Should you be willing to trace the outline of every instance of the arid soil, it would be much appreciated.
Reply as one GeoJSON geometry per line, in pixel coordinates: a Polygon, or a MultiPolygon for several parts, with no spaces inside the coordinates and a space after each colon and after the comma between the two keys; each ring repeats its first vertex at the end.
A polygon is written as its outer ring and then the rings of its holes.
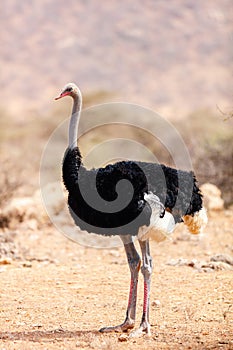
{"type": "MultiPolygon", "coordinates": [[[[76,244],[67,239],[51,225],[46,224],[39,229],[33,220],[20,223],[17,230],[12,231],[8,230],[1,233],[0,288],[0,349],[130,349],[233,349],[233,292],[232,263],[231,258],[233,254],[233,212],[229,210],[211,216],[204,235],[200,237],[189,235],[181,224],[174,234],[172,240],[157,244],[151,241],[151,248],[154,264],[154,268],[151,297],[151,337],[128,338],[126,334],[102,334],[97,331],[103,326],[117,324],[123,321],[127,304],[129,284],[129,272],[123,248],[111,249],[93,249],[76,244]]],[[[142,307],[142,279],[140,275],[138,300],[137,327],[140,322],[142,307]]]]}

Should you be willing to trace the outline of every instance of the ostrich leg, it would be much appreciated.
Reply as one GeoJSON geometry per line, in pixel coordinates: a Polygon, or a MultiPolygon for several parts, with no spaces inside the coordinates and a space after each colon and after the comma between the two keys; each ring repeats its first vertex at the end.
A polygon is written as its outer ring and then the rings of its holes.
{"type": "Polygon", "coordinates": [[[141,248],[142,254],[142,264],[141,271],[143,275],[144,279],[144,293],[143,308],[143,312],[140,327],[134,331],[130,333],[130,337],[137,337],[146,333],[150,336],[149,312],[150,288],[151,277],[153,265],[152,264],[152,259],[150,255],[149,240],[143,241],[138,240],[141,248]]]}
{"type": "Polygon", "coordinates": [[[134,328],[136,313],[137,290],[138,280],[138,275],[140,267],[141,261],[139,256],[136,250],[131,236],[121,236],[122,241],[123,241],[126,254],[131,274],[131,279],[129,295],[128,304],[125,321],[121,324],[117,326],[108,327],[100,328],[100,332],[123,332],[128,330],[134,328]]]}

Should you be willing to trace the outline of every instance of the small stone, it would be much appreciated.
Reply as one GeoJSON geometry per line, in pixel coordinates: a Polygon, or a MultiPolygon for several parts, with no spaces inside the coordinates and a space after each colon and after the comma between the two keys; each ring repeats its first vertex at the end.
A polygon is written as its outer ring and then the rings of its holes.
{"type": "Polygon", "coordinates": [[[85,341],[77,341],[75,345],[76,347],[80,349],[81,348],[85,347],[87,345],[85,341]]]}
{"type": "Polygon", "coordinates": [[[117,258],[121,255],[120,254],[119,250],[110,250],[109,253],[110,255],[116,258],[117,258]]]}
{"type": "Polygon", "coordinates": [[[161,302],[157,299],[152,302],[152,306],[159,308],[161,306],[161,302]]]}
{"type": "Polygon", "coordinates": [[[126,334],[122,334],[118,337],[118,341],[123,342],[128,340],[128,335],[126,334]]]}
{"type": "Polygon", "coordinates": [[[7,265],[12,263],[12,259],[7,257],[0,259],[0,265],[7,265]]]}
{"type": "Polygon", "coordinates": [[[203,330],[202,335],[209,335],[209,332],[205,331],[204,332],[203,330]]]}
{"type": "Polygon", "coordinates": [[[31,268],[32,267],[32,263],[28,261],[23,262],[21,265],[23,266],[21,267],[31,268]]]}

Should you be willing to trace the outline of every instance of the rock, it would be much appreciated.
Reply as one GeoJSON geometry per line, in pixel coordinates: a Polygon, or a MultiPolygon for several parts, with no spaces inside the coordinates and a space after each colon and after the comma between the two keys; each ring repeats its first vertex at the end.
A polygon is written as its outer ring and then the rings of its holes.
{"type": "Polygon", "coordinates": [[[12,263],[12,259],[7,257],[3,258],[1,258],[0,261],[0,265],[7,265],[12,263]]]}
{"type": "Polygon", "coordinates": [[[9,204],[4,208],[3,209],[0,214],[0,220],[3,224],[5,223],[4,227],[8,227],[13,228],[18,227],[18,224],[23,222],[27,220],[35,219],[38,220],[38,216],[41,212],[42,209],[40,204],[35,202],[33,197],[19,197],[11,200],[9,204]]]}
{"type": "Polygon", "coordinates": [[[128,339],[128,335],[126,334],[122,334],[118,337],[118,341],[121,342],[126,342],[128,339]]]}
{"type": "Polygon", "coordinates": [[[215,262],[222,262],[230,265],[233,266],[233,257],[232,257],[228,255],[222,254],[219,254],[212,256],[210,260],[210,261],[215,262]]]}
{"type": "Polygon", "coordinates": [[[220,211],[224,209],[224,202],[222,198],[221,197],[221,193],[220,189],[216,186],[210,183],[205,183],[200,187],[201,191],[203,194],[204,205],[208,210],[209,211],[220,211]]]}
{"type": "Polygon", "coordinates": [[[61,183],[53,183],[47,185],[43,190],[43,204],[40,190],[37,190],[32,196],[28,197],[22,197],[14,198],[9,202],[7,206],[0,211],[0,227],[7,227],[14,228],[18,226],[18,224],[29,220],[29,229],[36,230],[38,225],[43,223],[48,222],[48,216],[44,208],[49,212],[50,216],[57,216],[65,206],[65,202],[62,190],[61,183]],[[36,222],[32,220],[37,220],[37,225],[36,222]]]}
{"type": "Polygon", "coordinates": [[[153,301],[152,301],[151,305],[158,308],[161,306],[161,302],[157,299],[153,301]]]}
{"type": "Polygon", "coordinates": [[[177,259],[173,259],[167,262],[167,265],[174,266],[188,266],[193,268],[200,272],[211,272],[215,270],[233,270],[231,258],[229,256],[227,259],[222,255],[218,255],[211,258],[210,261],[199,261],[195,259],[190,260],[181,258],[177,259]]]}
{"type": "Polygon", "coordinates": [[[31,268],[32,267],[32,263],[28,261],[25,261],[21,263],[21,266],[27,268],[31,268]]]}
{"type": "Polygon", "coordinates": [[[225,262],[219,261],[217,261],[213,262],[213,261],[209,263],[207,267],[208,267],[214,270],[233,270],[233,267],[229,264],[225,262]]]}

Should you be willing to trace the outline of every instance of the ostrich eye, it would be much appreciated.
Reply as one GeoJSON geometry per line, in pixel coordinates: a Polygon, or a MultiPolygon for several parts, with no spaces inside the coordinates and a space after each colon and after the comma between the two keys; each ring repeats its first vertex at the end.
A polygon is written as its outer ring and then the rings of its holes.
{"type": "Polygon", "coordinates": [[[72,90],[71,86],[70,88],[69,86],[66,90],[67,92],[71,92],[72,90]]]}

